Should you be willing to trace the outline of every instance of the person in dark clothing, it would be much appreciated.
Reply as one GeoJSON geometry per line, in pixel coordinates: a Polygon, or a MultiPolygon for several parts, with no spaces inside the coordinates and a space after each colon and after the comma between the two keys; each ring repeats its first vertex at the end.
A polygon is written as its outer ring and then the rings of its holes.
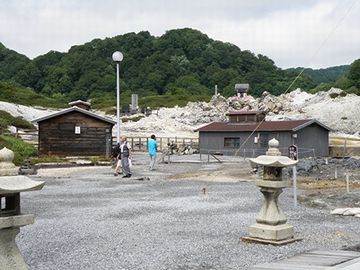
{"type": "Polygon", "coordinates": [[[113,157],[115,160],[115,165],[114,176],[118,176],[118,174],[121,174],[120,167],[121,169],[121,155],[120,142],[118,142],[116,146],[114,148],[112,152],[113,157]]]}

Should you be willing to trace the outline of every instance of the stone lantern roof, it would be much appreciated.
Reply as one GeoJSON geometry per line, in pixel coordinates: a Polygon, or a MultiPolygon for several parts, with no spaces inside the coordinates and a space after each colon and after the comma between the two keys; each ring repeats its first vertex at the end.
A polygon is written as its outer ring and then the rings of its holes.
{"type": "Polygon", "coordinates": [[[297,160],[293,160],[286,156],[281,156],[281,153],[278,148],[279,147],[279,143],[274,137],[273,139],[269,141],[269,148],[265,155],[258,156],[257,158],[251,158],[249,159],[251,163],[258,165],[273,167],[284,167],[293,166],[299,162],[297,160]]]}

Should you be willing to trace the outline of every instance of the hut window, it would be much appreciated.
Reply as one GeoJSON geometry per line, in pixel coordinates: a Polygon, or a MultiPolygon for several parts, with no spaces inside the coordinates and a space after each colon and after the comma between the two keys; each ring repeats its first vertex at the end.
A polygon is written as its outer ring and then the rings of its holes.
{"type": "Polygon", "coordinates": [[[80,134],[81,133],[81,129],[80,126],[75,126],[75,134],[80,134]]]}
{"type": "Polygon", "coordinates": [[[59,125],[59,129],[62,130],[66,131],[70,131],[74,129],[74,124],[68,123],[62,123],[60,124],[59,125]]]}
{"type": "Polygon", "coordinates": [[[224,140],[224,148],[236,148],[240,147],[240,138],[238,137],[225,137],[224,140]]]}

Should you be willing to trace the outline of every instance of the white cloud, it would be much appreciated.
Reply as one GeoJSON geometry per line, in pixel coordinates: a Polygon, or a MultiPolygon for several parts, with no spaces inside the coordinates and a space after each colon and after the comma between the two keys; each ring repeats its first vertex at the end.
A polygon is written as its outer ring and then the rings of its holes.
{"type": "Polygon", "coordinates": [[[262,1],[216,0],[175,0],[171,1],[161,0],[105,0],[101,1],[91,0],[51,0],[14,0],[10,1],[0,0],[0,40],[4,45],[30,57],[34,57],[52,50],[66,51],[73,45],[82,44],[95,38],[104,38],[126,33],[147,30],[152,34],[159,36],[169,29],[188,27],[198,29],[212,38],[233,43],[241,48],[266,55],[272,59],[281,67],[302,66],[323,67],[350,63],[360,57],[360,38],[358,26],[360,22],[359,16],[360,4],[355,4],[349,14],[338,28],[329,38],[316,56],[311,57],[355,0],[330,0],[326,1],[316,0],[293,1],[283,0],[262,1]]]}

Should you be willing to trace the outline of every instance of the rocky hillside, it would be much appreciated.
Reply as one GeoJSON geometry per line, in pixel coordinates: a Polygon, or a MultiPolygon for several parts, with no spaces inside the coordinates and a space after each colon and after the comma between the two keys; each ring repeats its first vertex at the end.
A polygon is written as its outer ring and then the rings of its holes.
{"type": "MultiPolygon", "coordinates": [[[[189,102],[186,107],[163,108],[153,111],[151,115],[147,117],[143,115],[135,115],[131,117],[126,117],[128,120],[132,118],[139,121],[128,121],[121,124],[121,128],[122,132],[130,136],[148,136],[153,133],[159,136],[197,137],[197,134],[193,130],[203,125],[216,121],[227,121],[226,113],[235,110],[264,110],[267,114],[267,120],[315,118],[331,128],[336,133],[343,133],[359,135],[360,127],[360,121],[358,117],[358,112],[360,105],[360,96],[352,94],[345,94],[342,90],[334,88],[327,92],[319,92],[315,94],[309,94],[298,89],[285,95],[275,96],[268,93],[264,92],[262,96],[256,99],[250,96],[245,99],[240,99],[236,97],[225,98],[221,95],[213,96],[210,102],[189,102]]],[[[25,106],[4,102],[0,102],[0,110],[6,111],[16,117],[20,116],[29,121],[50,113],[50,111],[42,109],[25,106]]],[[[116,119],[112,114],[111,118],[116,119]]],[[[100,115],[105,113],[98,112],[100,115]]]]}
{"type": "Polygon", "coordinates": [[[137,122],[130,122],[124,123],[122,129],[131,134],[142,134],[147,135],[152,132],[160,135],[195,136],[193,130],[205,124],[215,121],[227,121],[226,113],[235,110],[264,110],[267,114],[267,120],[294,119],[298,119],[315,118],[331,128],[334,132],[352,134],[359,134],[360,128],[360,121],[357,114],[359,109],[360,101],[360,96],[352,94],[345,94],[342,90],[334,88],[327,92],[319,92],[315,94],[309,94],[298,89],[285,95],[275,96],[266,92],[260,97],[255,99],[249,96],[245,99],[240,99],[236,97],[225,98],[220,95],[214,96],[209,103],[203,102],[190,102],[185,108],[163,108],[156,111],[150,116],[143,118],[137,122]]]}

